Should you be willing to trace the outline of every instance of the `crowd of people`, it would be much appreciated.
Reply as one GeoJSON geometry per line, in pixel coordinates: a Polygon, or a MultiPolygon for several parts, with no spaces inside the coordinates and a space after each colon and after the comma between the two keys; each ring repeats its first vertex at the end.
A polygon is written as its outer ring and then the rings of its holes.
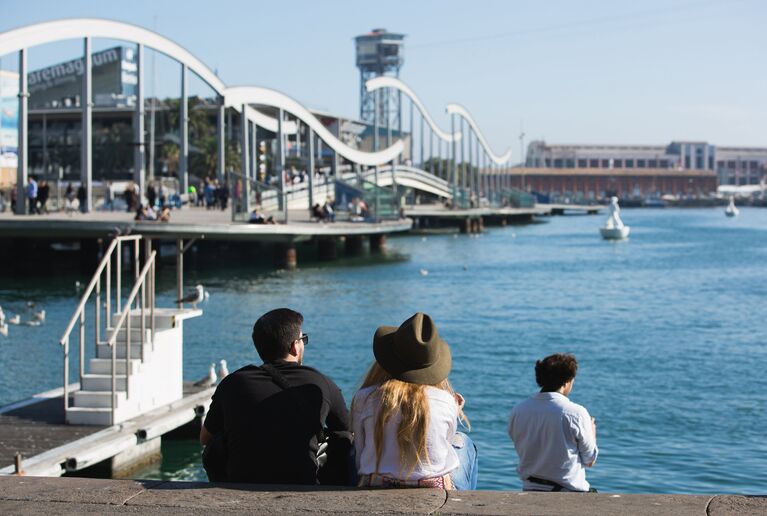
{"type": "MultiPolygon", "coordinates": [[[[44,214],[48,213],[48,203],[50,196],[50,187],[47,181],[41,180],[38,182],[34,176],[29,176],[27,184],[25,186],[24,191],[29,214],[44,214]]],[[[10,188],[10,210],[15,212],[18,199],[18,194],[16,188],[10,188]]],[[[0,190],[0,212],[6,211],[7,207],[6,197],[4,192],[0,190]]]]}
{"type": "Polygon", "coordinates": [[[226,184],[222,183],[217,178],[205,178],[200,184],[199,188],[195,189],[195,204],[199,207],[204,205],[209,210],[217,209],[226,210],[228,206],[229,196],[229,190],[226,184]]]}
{"type": "MultiPolygon", "coordinates": [[[[471,429],[464,411],[466,400],[454,390],[448,378],[452,367],[452,352],[429,315],[418,312],[398,326],[380,326],[373,335],[374,359],[348,409],[338,385],[317,369],[302,364],[309,337],[303,330],[303,315],[285,307],[262,315],[253,326],[252,340],[263,365],[248,365],[221,379],[200,432],[204,466],[211,482],[349,485],[386,488],[425,487],[461,490],[476,489],[478,474],[478,449],[469,436],[458,429],[460,424],[471,429]]],[[[585,478],[585,468],[592,467],[597,458],[596,425],[585,408],[569,400],[577,370],[577,360],[570,354],[553,354],[535,363],[535,376],[541,391],[512,409],[508,432],[519,456],[519,473],[525,491],[594,492],[585,478]]]]}

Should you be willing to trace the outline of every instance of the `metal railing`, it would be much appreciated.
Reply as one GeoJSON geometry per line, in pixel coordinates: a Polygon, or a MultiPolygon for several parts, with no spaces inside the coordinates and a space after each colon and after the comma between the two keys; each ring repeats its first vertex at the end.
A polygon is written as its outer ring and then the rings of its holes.
{"type": "Polygon", "coordinates": [[[367,207],[368,215],[363,219],[376,221],[385,220],[395,220],[399,218],[399,198],[393,189],[379,186],[374,183],[361,178],[352,177],[347,181],[335,180],[335,209],[337,213],[345,213],[349,218],[354,217],[353,208],[361,199],[367,207]]]}
{"type": "MultiPolygon", "coordinates": [[[[115,237],[105,251],[103,257],[82,296],[59,342],[64,349],[63,366],[63,392],[65,413],[69,408],[69,378],[70,336],[79,323],[79,376],[81,385],[85,372],[86,310],[90,299],[94,298],[94,344],[97,357],[99,344],[108,344],[112,346],[112,355],[115,356],[115,342],[119,329],[135,303],[137,308],[141,308],[142,320],[142,361],[146,326],[145,310],[150,309],[150,336],[153,343],[155,330],[155,253],[151,248],[151,239],[142,239],[141,234],[115,237]],[[122,292],[123,266],[123,243],[132,243],[134,282],[133,288],[124,304],[122,292]],[[143,269],[139,272],[140,243],[144,240],[145,262],[143,269]],[[119,324],[112,328],[112,317],[117,314],[121,316],[119,324]],[[107,342],[101,341],[102,331],[104,335],[111,330],[112,332],[107,342]],[[102,284],[105,301],[102,306],[102,284]],[[135,299],[140,289],[142,298],[135,299]],[[103,308],[104,320],[100,320],[103,308]],[[115,302],[113,310],[113,294],[115,302]]],[[[130,327],[125,338],[129,346],[126,355],[130,356],[130,327]]],[[[113,358],[112,375],[113,387],[116,380],[116,370],[113,358]]],[[[126,362],[126,391],[128,386],[129,362],[126,362]]],[[[114,419],[114,388],[112,394],[112,416],[114,419]]]]}
{"type": "Polygon", "coordinates": [[[232,183],[231,187],[232,221],[248,221],[253,210],[265,211],[277,221],[286,221],[287,205],[288,200],[279,187],[255,180],[235,172],[230,172],[232,183]]]}
{"type": "Polygon", "coordinates": [[[150,314],[150,341],[154,346],[155,322],[154,284],[156,251],[151,251],[126,301],[125,309],[121,313],[117,323],[114,327],[107,343],[111,348],[111,394],[112,424],[114,424],[117,374],[116,341],[121,329],[125,326],[125,343],[126,347],[125,366],[125,382],[126,400],[130,398],[131,346],[131,308],[134,302],[140,305],[140,359],[142,364],[145,360],[146,329],[146,320],[147,302],[151,301],[149,308],[150,314]],[[147,277],[150,284],[147,289],[147,277]],[[136,299],[140,292],[140,300],[136,299]]]}

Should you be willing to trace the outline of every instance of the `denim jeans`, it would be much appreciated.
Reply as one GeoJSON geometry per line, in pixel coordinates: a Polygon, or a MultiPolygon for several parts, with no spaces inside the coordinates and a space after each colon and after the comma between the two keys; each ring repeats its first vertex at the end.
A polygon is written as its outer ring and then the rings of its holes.
{"type": "Polygon", "coordinates": [[[452,444],[459,458],[459,467],[450,473],[451,478],[456,489],[459,490],[475,490],[477,485],[478,465],[478,455],[476,446],[470,438],[465,434],[457,431],[452,444]]]}

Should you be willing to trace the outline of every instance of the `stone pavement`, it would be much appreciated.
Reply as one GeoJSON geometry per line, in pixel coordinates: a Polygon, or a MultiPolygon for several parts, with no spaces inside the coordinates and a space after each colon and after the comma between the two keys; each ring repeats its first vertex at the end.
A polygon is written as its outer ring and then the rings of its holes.
{"type": "Polygon", "coordinates": [[[219,485],[197,482],[179,482],[0,476],[0,514],[101,514],[107,512],[153,514],[273,513],[288,514],[304,513],[347,514],[440,514],[508,515],[527,514],[550,515],[581,514],[622,515],[692,515],[767,514],[767,497],[751,497],[732,495],[675,495],[528,493],[502,491],[448,492],[438,489],[380,490],[318,487],[246,485],[219,485]]]}

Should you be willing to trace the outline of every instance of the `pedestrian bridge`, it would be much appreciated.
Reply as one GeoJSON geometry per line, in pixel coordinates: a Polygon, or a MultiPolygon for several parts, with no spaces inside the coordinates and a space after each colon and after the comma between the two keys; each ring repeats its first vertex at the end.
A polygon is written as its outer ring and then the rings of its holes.
{"type": "MultiPolygon", "coordinates": [[[[196,77],[216,95],[216,151],[210,157],[218,181],[227,187],[234,206],[232,218],[243,217],[259,204],[287,214],[288,207],[309,206],[334,195],[335,183],[353,181],[353,186],[375,198],[399,196],[409,190],[447,200],[474,199],[489,206],[503,202],[502,192],[512,184],[511,150],[495,153],[469,111],[461,104],[451,103],[444,107],[450,127],[442,128],[421,98],[407,84],[393,77],[377,77],[365,85],[379,103],[380,93],[387,89],[407,100],[399,104],[397,135],[389,124],[355,122],[374,133],[373,149],[344,137],[299,101],[279,91],[256,85],[229,86],[195,54],[160,34],[120,21],[87,18],[59,20],[30,25],[0,33],[0,56],[15,54],[18,58],[18,164],[16,178],[18,198],[24,198],[24,187],[29,176],[29,84],[28,53],[31,48],[66,40],[82,40],[82,84],[79,98],[93,98],[93,40],[104,39],[135,45],[136,97],[122,110],[132,110],[133,166],[130,177],[144,193],[148,181],[155,180],[147,163],[148,148],[154,148],[155,140],[147,142],[146,48],[161,53],[180,64],[178,115],[178,180],[180,193],[186,193],[190,184],[190,136],[189,82],[196,77]],[[257,128],[274,134],[274,148],[269,151],[268,167],[262,170],[257,128]],[[307,171],[305,183],[291,184],[288,163],[307,171]],[[226,156],[227,139],[236,150],[237,160],[226,156]],[[320,184],[314,184],[317,170],[328,168],[320,184]]],[[[79,178],[88,193],[83,211],[92,211],[98,204],[98,178],[93,177],[93,103],[78,103],[67,112],[81,119],[79,178]]],[[[23,214],[28,206],[17,202],[16,213],[23,214]]]]}

